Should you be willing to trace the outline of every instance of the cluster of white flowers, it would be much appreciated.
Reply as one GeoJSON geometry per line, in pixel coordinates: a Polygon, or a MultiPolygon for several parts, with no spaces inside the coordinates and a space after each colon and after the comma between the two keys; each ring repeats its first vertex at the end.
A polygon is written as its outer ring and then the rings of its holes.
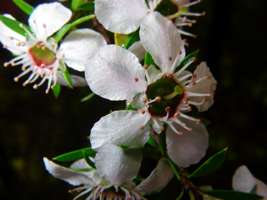
{"type": "MultiPolygon", "coordinates": [[[[209,143],[208,131],[201,120],[192,116],[193,109],[199,112],[205,112],[212,106],[217,83],[205,62],[194,65],[196,58],[187,54],[185,42],[182,35],[192,35],[184,30],[184,26],[190,26],[196,21],[188,18],[204,14],[191,12],[188,7],[198,4],[200,0],[171,0],[172,4],[177,8],[177,12],[167,16],[159,12],[158,8],[163,0],[94,0],[95,18],[106,30],[117,35],[126,36],[134,32],[138,34],[138,39],[133,42],[129,48],[115,44],[109,44],[104,36],[95,30],[86,28],[72,30],[62,41],[56,39],[55,34],[72,20],[72,11],[58,2],[42,4],[34,9],[29,18],[29,26],[20,26],[25,31],[24,35],[19,34],[0,20],[0,42],[16,56],[4,66],[22,66],[22,73],[15,77],[15,82],[25,75],[29,75],[22,85],[34,84],[35,89],[47,83],[46,93],[57,84],[68,85],[63,72],[69,68],[73,71],[84,72],[85,77],[74,75],[70,76],[73,86],[83,86],[88,85],[93,93],[111,101],[126,101],[126,107],[122,110],[114,111],[100,119],[93,127],[89,136],[91,147],[96,153],[95,157],[75,161],[69,168],[61,166],[44,157],[45,167],[52,175],[77,187],[74,191],[79,192],[75,199],[85,195],[87,200],[105,199],[110,200],[140,200],[145,199],[144,195],[161,191],[175,175],[173,168],[186,168],[197,163],[205,156],[209,143]],[[156,143],[161,154],[156,167],[146,179],[138,182],[133,180],[138,175],[143,157],[142,150],[151,139],[156,143]],[[188,70],[194,67],[193,71],[188,70]],[[149,57],[150,62],[146,62],[149,57]]],[[[257,184],[261,185],[258,189],[260,194],[267,195],[261,192],[262,184],[251,175],[247,178],[251,179],[251,185],[239,185],[239,171],[233,181],[234,189],[249,192],[257,184]]],[[[5,17],[14,20],[16,19],[6,13],[5,17]]]]}

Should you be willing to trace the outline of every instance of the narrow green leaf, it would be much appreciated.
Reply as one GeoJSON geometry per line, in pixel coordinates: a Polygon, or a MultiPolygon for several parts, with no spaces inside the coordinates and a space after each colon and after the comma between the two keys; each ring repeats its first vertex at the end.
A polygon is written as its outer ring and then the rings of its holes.
{"type": "Polygon", "coordinates": [[[188,54],[182,61],[179,66],[177,66],[176,70],[179,70],[180,69],[193,59],[196,58],[199,52],[199,50],[195,50],[197,51],[194,51],[188,54]]]}
{"type": "Polygon", "coordinates": [[[10,18],[3,15],[0,15],[0,21],[2,21],[7,27],[21,35],[26,36],[26,32],[25,29],[22,28],[22,26],[25,26],[23,24],[15,20],[10,18]]]}
{"type": "Polygon", "coordinates": [[[77,11],[81,5],[85,3],[87,1],[83,0],[72,0],[71,3],[71,8],[73,11],[77,11]]]}
{"type": "Polygon", "coordinates": [[[202,191],[202,192],[211,196],[225,200],[258,200],[263,199],[263,198],[255,194],[239,192],[230,190],[210,190],[208,191],[202,191]]]}
{"type": "Polygon", "coordinates": [[[225,148],[215,154],[206,161],[190,175],[189,178],[199,177],[204,176],[211,173],[216,171],[217,170],[221,167],[225,160],[228,149],[229,148],[225,148]]]}
{"type": "Polygon", "coordinates": [[[81,5],[77,8],[77,11],[85,11],[89,13],[94,13],[94,2],[87,2],[89,3],[85,3],[81,5]]]}
{"type": "Polygon", "coordinates": [[[95,95],[94,93],[90,93],[90,94],[81,99],[82,104],[83,103],[91,100],[95,95]]]}
{"type": "Polygon", "coordinates": [[[86,160],[89,157],[95,157],[96,153],[94,150],[88,147],[86,148],[85,148],[77,150],[60,155],[53,158],[53,160],[60,162],[70,162],[85,158],[86,160]]]}
{"type": "Polygon", "coordinates": [[[59,43],[70,30],[78,25],[86,22],[91,20],[91,19],[95,18],[95,15],[87,15],[89,16],[85,16],[78,19],[71,23],[67,24],[56,34],[54,38],[57,43],[59,43]]]}
{"type": "Polygon", "coordinates": [[[61,85],[57,83],[52,89],[55,97],[58,98],[61,92],[61,85]]]}
{"type": "Polygon", "coordinates": [[[71,76],[67,68],[65,68],[65,70],[63,72],[63,76],[65,81],[67,82],[68,86],[68,87],[73,88],[73,84],[71,76]]]}
{"type": "Polygon", "coordinates": [[[184,188],[176,199],[177,200],[182,200],[182,199],[184,195],[184,188]]]}
{"type": "Polygon", "coordinates": [[[152,57],[150,53],[147,52],[145,55],[144,62],[145,65],[148,66],[155,64],[152,57]]]}
{"type": "Polygon", "coordinates": [[[25,13],[28,15],[30,15],[33,11],[33,7],[29,4],[23,0],[13,0],[13,3],[25,13]]]}
{"type": "Polygon", "coordinates": [[[125,47],[125,46],[129,39],[129,36],[124,34],[115,33],[114,36],[114,40],[116,45],[119,46],[125,47]]]}
{"type": "Polygon", "coordinates": [[[130,48],[132,44],[134,44],[137,40],[138,42],[140,38],[139,37],[139,30],[135,32],[128,35],[128,39],[126,43],[125,42],[125,47],[126,49],[130,48]]]}

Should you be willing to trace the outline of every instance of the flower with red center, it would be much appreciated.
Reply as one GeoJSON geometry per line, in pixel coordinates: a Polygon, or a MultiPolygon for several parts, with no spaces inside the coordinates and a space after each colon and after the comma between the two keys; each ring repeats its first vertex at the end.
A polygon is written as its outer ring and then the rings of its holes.
{"type": "MultiPolygon", "coordinates": [[[[71,32],[63,41],[59,46],[52,36],[58,31],[71,19],[72,13],[70,10],[59,3],[58,2],[41,4],[35,8],[29,18],[29,24],[30,30],[25,28],[25,35],[22,35],[12,30],[2,22],[0,22],[0,41],[4,47],[11,51],[16,57],[4,65],[7,66],[14,66],[21,65],[23,72],[13,80],[17,81],[25,75],[30,74],[27,80],[24,81],[23,85],[25,86],[31,83],[35,83],[33,87],[36,89],[47,82],[46,94],[57,82],[61,74],[65,69],[66,65],[71,68],[78,71],[84,71],[84,67],[97,48],[106,44],[105,39],[98,33],[89,29],[79,29],[71,32]],[[39,83],[35,82],[40,79],[39,83]]],[[[11,15],[5,15],[10,18],[14,19],[11,15]]]]}
{"type": "Polygon", "coordinates": [[[126,100],[128,104],[134,110],[115,111],[108,115],[101,118],[94,126],[91,131],[90,140],[93,148],[97,149],[108,143],[113,143],[119,145],[135,148],[142,146],[146,143],[151,132],[162,133],[166,124],[166,139],[168,154],[175,161],[178,166],[185,167],[196,163],[204,156],[208,146],[208,134],[206,128],[199,120],[186,114],[191,111],[191,107],[194,106],[200,111],[206,111],[213,103],[213,98],[216,87],[216,82],[207,66],[204,62],[197,66],[196,70],[192,73],[186,69],[194,62],[194,58],[184,62],[185,58],[184,44],[174,24],[159,14],[155,13],[151,13],[145,19],[140,30],[140,38],[143,45],[147,52],[151,54],[157,67],[151,65],[147,69],[143,68],[138,59],[134,54],[123,48],[112,45],[108,45],[101,48],[90,61],[90,63],[85,70],[86,79],[92,91],[102,97],[113,101],[126,100]]]}

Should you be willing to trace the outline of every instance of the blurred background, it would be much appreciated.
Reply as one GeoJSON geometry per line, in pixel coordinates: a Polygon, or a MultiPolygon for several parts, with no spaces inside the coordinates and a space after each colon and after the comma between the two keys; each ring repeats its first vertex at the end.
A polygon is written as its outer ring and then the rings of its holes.
{"type": "MultiPolygon", "coordinates": [[[[199,59],[207,61],[219,84],[215,100],[215,105],[207,112],[200,116],[209,120],[210,144],[208,156],[227,146],[230,148],[227,160],[221,170],[217,174],[195,181],[204,185],[211,184],[216,188],[231,188],[231,177],[235,169],[242,164],[246,164],[257,177],[267,182],[267,83],[267,58],[266,54],[267,36],[266,22],[267,18],[266,7],[266,0],[236,0],[232,1],[218,0],[203,0],[203,2],[192,9],[196,11],[206,11],[207,15],[198,19],[198,23],[189,31],[198,35],[197,39],[188,39],[191,50],[200,49],[199,59]]],[[[44,169],[42,161],[42,156],[52,157],[58,154],[88,146],[88,137],[90,129],[94,123],[102,116],[118,105],[96,97],[92,101],[85,103],[80,103],[81,98],[88,94],[89,88],[71,90],[65,88],[59,98],[55,99],[53,94],[45,95],[44,90],[40,89],[36,91],[29,86],[23,88],[21,83],[14,83],[13,78],[20,72],[20,68],[8,68],[0,67],[0,193],[1,199],[18,199],[22,200],[37,199],[73,199],[72,195],[66,192],[70,186],[49,176],[44,169]]],[[[0,13],[12,13],[17,19],[26,20],[26,16],[8,0],[1,0],[0,7],[0,13]]],[[[168,198],[173,199],[178,194],[174,180],[163,195],[167,193],[174,196],[168,198]]],[[[0,49],[0,61],[1,65],[12,56],[6,50],[0,49]]],[[[33,5],[49,1],[38,1],[27,1],[33,5]]]]}

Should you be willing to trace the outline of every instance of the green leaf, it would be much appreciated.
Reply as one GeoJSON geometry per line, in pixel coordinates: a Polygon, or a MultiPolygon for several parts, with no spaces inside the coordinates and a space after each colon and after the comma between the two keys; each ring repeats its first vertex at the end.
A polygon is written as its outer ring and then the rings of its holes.
{"type": "Polygon", "coordinates": [[[210,190],[208,191],[202,191],[202,192],[211,196],[225,200],[258,200],[263,199],[263,198],[255,194],[239,192],[230,190],[210,190]]]}
{"type": "Polygon", "coordinates": [[[52,89],[55,97],[58,98],[61,92],[61,85],[57,83],[52,89]]]}
{"type": "Polygon", "coordinates": [[[211,173],[216,171],[217,170],[221,167],[225,160],[228,149],[229,148],[225,148],[215,154],[206,161],[190,175],[189,178],[199,177],[204,176],[211,173]]]}
{"type": "Polygon", "coordinates": [[[85,148],[77,150],[60,155],[53,158],[53,160],[60,162],[70,162],[85,158],[86,159],[88,159],[88,157],[95,157],[96,153],[94,150],[88,147],[86,148],[85,148]]]}
{"type": "Polygon", "coordinates": [[[13,0],[13,3],[25,13],[28,15],[30,15],[33,11],[33,7],[29,4],[23,0],[13,0]]]}
{"type": "Polygon", "coordinates": [[[85,3],[79,6],[77,10],[78,11],[85,11],[90,13],[94,13],[94,3],[92,2],[87,2],[89,3],[85,3]]]}
{"type": "Polygon", "coordinates": [[[129,36],[124,34],[115,33],[114,36],[114,40],[116,45],[119,46],[125,47],[125,46],[129,39],[129,36]]]}
{"type": "Polygon", "coordinates": [[[91,20],[91,19],[95,18],[95,15],[92,14],[92,15],[85,16],[78,19],[71,23],[67,24],[58,32],[57,33],[54,38],[57,43],[59,43],[64,37],[68,32],[78,25],[86,22],[91,20]]]}
{"type": "Polygon", "coordinates": [[[73,84],[71,76],[67,68],[65,68],[63,72],[63,75],[64,79],[67,83],[68,87],[73,88],[73,84]]]}
{"type": "Polygon", "coordinates": [[[71,8],[73,11],[77,11],[81,5],[85,3],[85,0],[72,0],[71,3],[71,8]]]}
{"type": "Polygon", "coordinates": [[[26,36],[26,32],[24,28],[22,28],[22,26],[26,27],[26,26],[19,22],[15,20],[10,18],[3,15],[0,15],[0,21],[2,21],[7,27],[21,35],[26,36]]]}
{"type": "Polygon", "coordinates": [[[145,55],[144,61],[144,65],[148,66],[153,65],[155,64],[153,59],[150,53],[147,52],[145,55]]]}
{"type": "Polygon", "coordinates": [[[184,195],[184,188],[176,199],[177,200],[182,200],[182,199],[184,195]]]}
{"type": "Polygon", "coordinates": [[[179,66],[177,66],[176,70],[179,70],[180,69],[193,59],[196,58],[199,53],[199,50],[195,50],[197,51],[194,51],[188,54],[182,61],[179,66]]]}
{"type": "Polygon", "coordinates": [[[94,93],[90,93],[90,94],[81,99],[82,104],[83,103],[91,100],[95,95],[94,93]]]}
{"type": "Polygon", "coordinates": [[[137,30],[137,31],[128,35],[128,39],[126,43],[125,44],[125,48],[127,49],[131,47],[133,43],[134,44],[137,40],[138,42],[140,38],[139,37],[139,30],[137,30]]]}

